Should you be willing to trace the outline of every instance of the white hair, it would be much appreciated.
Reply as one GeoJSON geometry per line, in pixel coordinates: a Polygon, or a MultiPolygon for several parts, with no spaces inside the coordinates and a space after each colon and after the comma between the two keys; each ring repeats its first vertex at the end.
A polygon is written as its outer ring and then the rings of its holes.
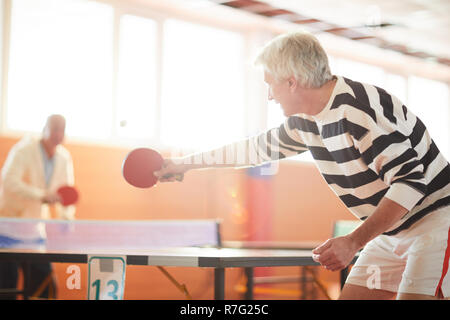
{"type": "Polygon", "coordinates": [[[262,65],[265,71],[272,75],[277,81],[286,80],[293,75],[302,86],[310,88],[319,88],[332,78],[328,62],[328,58],[324,50],[317,39],[311,34],[301,31],[297,31],[280,35],[273,39],[264,46],[257,56],[255,62],[256,65],[262,65]]]}

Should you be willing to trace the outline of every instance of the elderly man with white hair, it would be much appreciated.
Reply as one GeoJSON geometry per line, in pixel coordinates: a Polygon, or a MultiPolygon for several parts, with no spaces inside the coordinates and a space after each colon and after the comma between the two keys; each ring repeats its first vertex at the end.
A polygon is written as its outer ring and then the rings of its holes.
{"type": "Polygon", "coordinates": [[[179,158],[165,160],[164,167],[156,174],[161,182],[175,181],[175,174],[180,175],[191,169],[214,167],[232,167],[253,166],[286,158],[306,151],[310,151],[321,174],[330,187],[351,212],[362,221],[361,225],[348,235],[327,240],[313,251],[313,259],[329,270],[336,271],[345,268],[359,250],[363,248],[346,281],[339,299],[433,299],[450,297],[450,273],[448,269],[450,253],[449,235],[450,231],[450,165],[439,150],[422,121],[397,98],[380,87],[331,74],[326,53],[314,36],[302,31],[279,35],[263,48],[255,61],[264,68],[264,79],[268,86],[268,98],[279,103],[287,119],[281,126],[258,135],[214,150],[179,158]],[[370,277],[375,266],[380,280],[373,287],[370,277]]]}

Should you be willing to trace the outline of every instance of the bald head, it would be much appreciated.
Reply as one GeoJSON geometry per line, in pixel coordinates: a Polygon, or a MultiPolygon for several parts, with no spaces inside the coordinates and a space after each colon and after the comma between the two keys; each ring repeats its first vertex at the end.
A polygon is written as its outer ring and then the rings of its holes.
{"type": "Polygon", "coordinates": [[[66,122],[64,116],[57,114],[53,114],[48,117],[45,126],[43,130],[43,134],[42,141],[50,147],[56,148],[55,147],[63,142],[65,134],[65,126],[66,122]]]}

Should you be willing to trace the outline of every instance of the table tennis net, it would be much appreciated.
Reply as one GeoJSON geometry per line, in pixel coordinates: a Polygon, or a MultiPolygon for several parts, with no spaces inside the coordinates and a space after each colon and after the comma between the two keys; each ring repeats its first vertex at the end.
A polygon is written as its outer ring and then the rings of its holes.
{"type": "Polygon", "coordinates": [[[37,248],[42,247],[48,250],[69,249],[124,249],[133,250],[180,246],[220,246],[220,222],[216,220],[147,220],[125,221],[111,221],[79,220],[69,221],[59,220],[22,219],[12,218],[0,218],[0,248],[37,248]]]}

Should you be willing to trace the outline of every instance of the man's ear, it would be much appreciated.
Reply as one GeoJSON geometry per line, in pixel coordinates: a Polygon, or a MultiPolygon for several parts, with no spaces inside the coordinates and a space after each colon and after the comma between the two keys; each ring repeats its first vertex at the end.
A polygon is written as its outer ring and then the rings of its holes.
{"type": "Polygon", "coordinates": [[[297,88],[298,84],[298,83],[297,79],[293,76],[292,75],[289,79],[288,77],[288,82],[290,90],[293,91],[297,88]]]}

